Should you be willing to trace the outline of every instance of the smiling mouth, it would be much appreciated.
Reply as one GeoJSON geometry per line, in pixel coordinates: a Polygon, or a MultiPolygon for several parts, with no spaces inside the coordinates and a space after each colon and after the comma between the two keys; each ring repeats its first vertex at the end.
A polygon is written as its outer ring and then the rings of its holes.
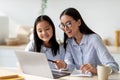
{"type": "Polygon", "coordinates": [[[73,31],[66,31],[67,34],[69,34],[73,31]]]}

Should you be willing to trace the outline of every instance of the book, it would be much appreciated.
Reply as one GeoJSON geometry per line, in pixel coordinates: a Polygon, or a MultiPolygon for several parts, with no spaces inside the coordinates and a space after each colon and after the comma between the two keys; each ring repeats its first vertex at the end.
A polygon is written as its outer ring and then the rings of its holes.
{"type": "Polygon", "coordinates": [[[15,80],[24,80],[24,77],[19,75],[20,74],[7,70],[0,70],[0,80],[12,80],[10,79],[15,80]]]}

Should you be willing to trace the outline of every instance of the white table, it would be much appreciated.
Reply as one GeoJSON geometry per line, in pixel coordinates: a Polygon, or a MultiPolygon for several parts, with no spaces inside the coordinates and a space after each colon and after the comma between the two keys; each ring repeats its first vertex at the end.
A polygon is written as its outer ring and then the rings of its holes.
{"type": "MultiPolygon", "coordinates": [[[[43,77],[33,76],[34,75],[21,74],[21,72],[16,68],[4,67],[0,67],[0,69],[3,69],[12,71],[17,73],[21,75],[26,79],[24,80],[98,80],[97,77],[98,76],[88,77],[76,77],[68,76],[57,79],[51,79],[43,77]]],[[[108,80],[120,80],[120,73],[114,73],[116,74],[112,74],[110,75],[108,80]]]]}

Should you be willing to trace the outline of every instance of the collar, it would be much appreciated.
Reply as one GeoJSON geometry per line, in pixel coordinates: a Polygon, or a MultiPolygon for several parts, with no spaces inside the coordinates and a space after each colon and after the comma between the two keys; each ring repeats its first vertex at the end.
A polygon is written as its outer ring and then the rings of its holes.
{"type": "Polygon", "coordinates": [[[80,43],[78,45],[75,41],[74,38],[71,38],[71,42],[73,46],[79,45],[83,45],[87,43],[87,35],[83,34],[83,37],[80,43]]]}
{"type": "Polygon", "coordinates": [[[48,48],[43,45],[41,45],[41,50],[46,51],[50,49],[51,48],[48,48]]]}

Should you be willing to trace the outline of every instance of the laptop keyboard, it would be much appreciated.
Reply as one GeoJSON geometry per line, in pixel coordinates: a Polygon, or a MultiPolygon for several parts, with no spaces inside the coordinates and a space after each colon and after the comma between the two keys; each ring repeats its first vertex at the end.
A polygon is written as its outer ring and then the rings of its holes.
{"type": "Polygon", "coordinates": [[[67,76],[71,74],[69,73],[68,73],[60,71],[52,71],[53,76],[55,79],[58,78],[65,76],[67,76]]]}

